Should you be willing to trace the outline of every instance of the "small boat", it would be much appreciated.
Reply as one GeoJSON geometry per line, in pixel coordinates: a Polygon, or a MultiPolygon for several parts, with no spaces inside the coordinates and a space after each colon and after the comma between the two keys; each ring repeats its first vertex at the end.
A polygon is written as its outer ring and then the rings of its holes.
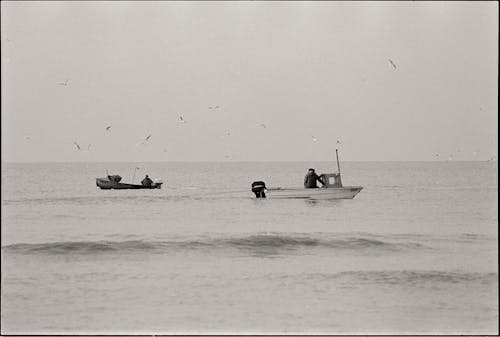
{"type": "Polygon", "coordinates": [[[325,184],[322,188],[285,188],[279,187],[267,188],[264,182],[260,181],[252,183],[252,192],[254,192],[257,198],[287,198],[310,199],[324,200],[345,199],[352,199],[364,188],[361,186],[343,186],[341,181],[340,168],[338,157],[338,150],[336,150],[338,173],[321,174],[320,176],[325,184]],[[268,195],[266,196],[265,191],[268,195]]]}
{"type": "Polygon", "coordinates": [[[145,186],[141,184],[136,184],[122,183],[118,181],[115,180],[117,179],[101,178],[96,178],[96,184],[99,188],[104,189],[160,189],[162,185],[162,181],[156,181],[150,186],[145,186]]]}
{"type": "Polygon", "coordinates": [[[267,189],[269,198],[284,198],[307,199],[325,200],[344,199],[352,199],[364,188],[360,186],[334,187],[326,185],[324,186],[326,187],[309,189],[303,188],[282,188],[280,187],[267,189]]]}

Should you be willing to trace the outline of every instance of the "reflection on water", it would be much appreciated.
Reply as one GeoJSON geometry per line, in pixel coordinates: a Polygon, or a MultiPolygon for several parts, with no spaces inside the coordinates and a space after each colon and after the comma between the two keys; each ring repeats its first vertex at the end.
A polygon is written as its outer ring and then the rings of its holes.
{"type": "Polygon", "coordinates": [[[344,202],[347,200],[341,199],[324,200],[318,199],[304,199],[304,202],[306,206],[314,206],[333,207],[340,206],[342,202],[344,202]]]}

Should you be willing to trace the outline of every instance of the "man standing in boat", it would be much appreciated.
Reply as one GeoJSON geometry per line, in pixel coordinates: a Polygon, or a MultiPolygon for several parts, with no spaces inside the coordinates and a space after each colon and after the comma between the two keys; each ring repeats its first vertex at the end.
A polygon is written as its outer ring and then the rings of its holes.
{"type": "Polygon", "coordinates": [[[304,187],[307,188],[318,188],[317,183],[318,180],[324,187],[325,184],[321,178],[316,174],[314,169],[312,168],[310,168],[304,179],[304,187]]]}
{"type": "Polygon", "coordinates": [[[153,182],[148,176],[147,174],[144,179],[141,182],[142,185],[145,186],[149,187],[151,186],[153,182]]]}

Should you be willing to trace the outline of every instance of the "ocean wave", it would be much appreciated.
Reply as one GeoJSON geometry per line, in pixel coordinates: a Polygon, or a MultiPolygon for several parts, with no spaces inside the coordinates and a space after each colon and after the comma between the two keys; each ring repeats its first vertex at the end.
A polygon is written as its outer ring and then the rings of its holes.
{"type": "Polygon", "coordinates": [[[393,242],[370,238],[349,236],[345,237],[334,236],[326,237],[308,235],[260,234],[246,235],[214,237],[206,236],[157,241],[152,240],[96,241],[77,241],[34,243],[22,243],[12,244],[2,247],[6,252],[32,254],[46,253],[44,254],[93,253],[124,252],[168,252],[174,250],[185,250],[208,249],[212,250],[229,249],[245,250],[256,253],[271,254],[285,253],[292,250],[321,249],[346,250],[369,253],[384,252],[392,252],[400,250],[426,248],[422,244],[411,242],[393,242]]]}
{"type": "Polygon", "coordinates": [[[469,240],[495,240],[495,238],[490,235],[475,233],[463,233],[460,235],[460,239],[461,238],[469,240]]]}
{"type": "Polygon", "coordinates": [[[303,247],[318,247],[338,249],[379,249],[395,250],[407,248],[412,248],[423,247],[418,243],[409,242],[403,243],[398,243],[371,238],[350,236],[346,237],[340,236],[322,236],[292,235],[270,234],[257,234],[243,237],[236,237],[228,239],[223,239],[221,242],[239,247],[279,247],[290,248],[294,247],[298,248],[303,247]]]}
{"type": "Polygon", "coordinates": [[[356,283],[363,283],[391,285],[402,285],[411,286],[427,284],[435,285],[440,283],[453,284],[468,282],[480,282],[488,284],[498,282],[498,274],[491,272],[466,272],[450,271],[428,270],[384,270],[382,271],[347,271],[338,273],[330,274],[317,273],[308,275],[307,278],[324,279],[344,279],[350,282],[355,280],[356,283]]]}

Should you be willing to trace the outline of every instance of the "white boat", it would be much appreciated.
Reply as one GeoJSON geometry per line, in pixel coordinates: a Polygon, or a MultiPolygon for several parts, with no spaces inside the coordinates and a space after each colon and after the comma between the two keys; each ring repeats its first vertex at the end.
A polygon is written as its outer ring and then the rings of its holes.
{"type": "Polygon", "coordinates": [[[338,173],[321,174],[320,177],[326,185],[320,188],[288,188],[278,187],[266,188],[264,182],[254,182],[252,185],[252,192],[254,192],[257,198],[289,198],[308,199],[323,200],[346,199],[352,199],[364,188],[361,186],[343,186],[341,181],[340,168],[338,157],[338,150],[336,150],[338,173]]]}
{"type": "Polygon", "coordinates": [[[325,187],[312,189],[300,188],[273,188],[267,189],[268,193],[267,196],[274,199],[277,198],[286,198],[309,199],[323,200],[344,199],[352,199],[364,188],[360,186],[346,186],[344,187],[325,187]]]}

